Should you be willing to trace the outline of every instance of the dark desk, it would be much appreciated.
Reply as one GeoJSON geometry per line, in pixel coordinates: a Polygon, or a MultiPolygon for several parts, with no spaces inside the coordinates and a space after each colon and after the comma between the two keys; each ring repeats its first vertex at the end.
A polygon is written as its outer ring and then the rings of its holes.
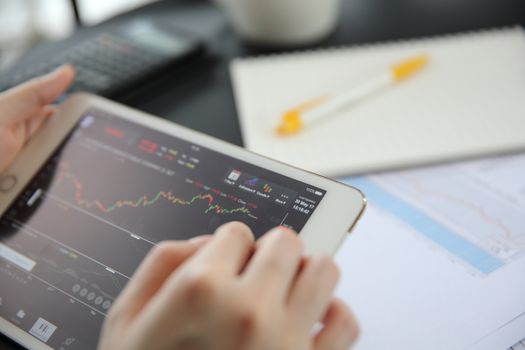
{"type": "MultiPolygon", "coordinates": [[[[206,0],[167,0],[127,13],[101,25],[103,27],[115,25],[130,18],[153,17],[158,21],[173,23],[205,39],[210,48],[211,58],[196,63],[184,72],[168,72],[161,78],[120,98],[121,101],[150,113],[164,117],[175,122],[240,145],[242,143],[228,70],[228,63],[231,58],[254,55],[270,51],[243,44],[228,27],[224,15],[206,0]]],[[[323,47],[356,44],[434,35],[525,23],[525,1],[519,0],[343,0],[344,5],[341,11],[341,23],[332,36],[319,45],[323,47]]],[[[46,44],[36,49],[27,56],[44,53],[51,54],[58,46],[46,44]]],[[[0,338],[0,348],[17,348],[4,339],[0,338]]],[[[82,36],[98,28],[80,29],[82,36]]]]}

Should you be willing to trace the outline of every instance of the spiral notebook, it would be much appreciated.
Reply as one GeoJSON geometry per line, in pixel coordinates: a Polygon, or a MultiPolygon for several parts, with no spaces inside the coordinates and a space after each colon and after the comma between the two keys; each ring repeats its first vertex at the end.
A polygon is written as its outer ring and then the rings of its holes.
{"type": "Polygon", "coordinates": [[[234,60],[230,67],[241,128],[246,147],[253,151],[302,168],[330,176],[346,175],[525,150],[525,33],[521,27],[516,27],[432,38],[319,51],[234,60]],[[354,82],[360,82],[386,69],[392,64],[420,53],[428,53],[432,59],[424,71],[402,83],[345,110],[340,115],[334,116],[294,136],[284,138],[276,135],[273,129],[279,124],[282,113],[291,107],[319,95],[350,88],[354,82]]]}

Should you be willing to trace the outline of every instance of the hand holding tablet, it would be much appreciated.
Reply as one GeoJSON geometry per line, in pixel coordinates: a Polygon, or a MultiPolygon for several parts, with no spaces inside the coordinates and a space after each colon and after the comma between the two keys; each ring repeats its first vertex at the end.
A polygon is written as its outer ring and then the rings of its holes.
{"type": "MultiPolygon", "coordinates": [[[[342,304],[330,296],[338,276],[330,259],[300,257],[333,254],[363,212],[366,203],[361,193],[356,189],[254,154],[240,148],[92,95],[77,94],[70,97],[28,143],[14,162],[0,177],[17,179],[12,187],[0,192],[0,295],[9,308],[0,308],[0,331],[24,346],[36,349],[61,348],[65,343],[72,349],[91,349],[97,346],[106,316],[110,315],[110,322],[104,327],[119,335],[118,329],[126,329],[138,337],[134,344],[152,345],[148,340],[160,334],[171,344],[183,344],[173,328],[175,313],[166,312],[171,308],[195,317],[192,322],[177,327],[185,334],[191,324],[212,328],[218,336],[227,332],[219,325],[232,323],[233,338],[222,340],[236,342],[245,313],[254,317],[255,336],[244,339],[249,350],[289,334],[290,341],[299,341],[300,345],[313,341],[315,350],[347,345],[356,334],[351,316],[342,304]],[[325,328],[315,339],[308,332],[317,321],[324,322],[325,328]],[[353,330],[349,334],[334,331],[330,324],[353,330]],[[215,238],[194,239],[219,229],[215,238]],[[215,293],[211,299],[198,297],[211,289],[215,293]],[[277,226],[286,232],[266,233],[277,226]],[[227,224],[237,220],[245,224],[227,224]]],[[[104,336],[103,343],[113,348],[123,337],[104,336]]]]}
{"type": "Polygon", "coordinates": [[[63,66],[48,75],[35,79],[10,90],[0,95],[0,174],[10,164],[26,142],[33,136],[45,119],[53,114],[55,109],[50,105],[55,101],[66,91],[73,81],[75,73],[71,66],[63,66]]]}

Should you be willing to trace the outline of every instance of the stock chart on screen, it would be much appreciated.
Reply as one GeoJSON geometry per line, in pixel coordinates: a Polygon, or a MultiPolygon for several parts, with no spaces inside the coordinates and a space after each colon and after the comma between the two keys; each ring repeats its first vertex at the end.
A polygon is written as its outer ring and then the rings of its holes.
{"type": "Polygon", "coordinates": [[[0,298],[28,301],[11,309],[0,308],[0,315],[52,347],[59,348],[68,339],[68,349],[89,349],[95,347],[103,320],[115,299],[129,280],[137,266],[152,247],[165,240],[181,240],[211,233],[222,224],[231,221],[240,221],[248,225],[258,237],[275,226],[282,225],[300,232],[326,193],[321,189],[172,136],[138,125],[98,110],[90,109],[67,138],[45,163],[1,219],[0,226],[0,298]],[[74,324],[65,320],[78,319],[74,324]]]}

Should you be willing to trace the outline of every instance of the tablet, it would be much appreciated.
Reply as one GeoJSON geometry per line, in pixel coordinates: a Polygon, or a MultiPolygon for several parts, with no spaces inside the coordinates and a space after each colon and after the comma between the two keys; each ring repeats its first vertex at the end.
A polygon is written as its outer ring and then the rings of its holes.
{"type": "Polygon", "coordinates": [[[366,201],[359,190],[258,155],[227,143],[93,95],[75,94],[63,103],[56,114],[28,144],[12,166],[0,176],[0,331],[24,346],[34,349],[95,349],[103,321],[114,301],[148,251],[159,242],[165,240],[181,240],[212,232],[221,224],[235,220],[247,223],[258,238],[277,224],[295,229],[304,242],[307,253],[333,254],[363,212],[366,201]]]}

